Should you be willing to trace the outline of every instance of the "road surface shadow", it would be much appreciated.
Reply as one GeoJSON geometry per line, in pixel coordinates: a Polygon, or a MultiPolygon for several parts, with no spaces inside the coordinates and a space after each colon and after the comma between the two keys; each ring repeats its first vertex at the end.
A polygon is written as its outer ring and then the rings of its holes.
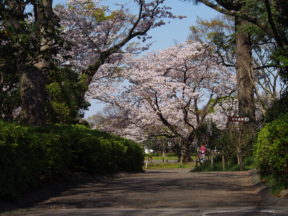
{"type": "Polygon", "coordinates": [[[111,179],[107,181],[97,182],[92,181],[61,193],[58,197],[39,204],[38,207],[45,208],[107,208],[118,207],[133,208],[159,208],[182,207],[220,206],[237,205],[237,206],[256,205],[259,201],[258,194],[248,193],[251,189],[250,185],[243,185],[240,178],[239,173],[174,173],[161,171],[159,172],[148,172],[144,174],[137,175],[132,175],[128,177],[111,179]]]}
{"type": "Polygon", "coordinates": [[[0,200],[0,213],[9,211],[13,211],[18,209],[29,208],[37,205],[37,204],[49,199],[52,197],[56,197],[67,191],[72,190],[70,189],[81,187],[81,185],[85,185],[93,183],[98,183],[105,182],[110,179],[117,177],[117,174],[112,174],[100,176],[92,176],[87,174],[81,173],[75,173],[68,176],[58,179],[53,182],[43,186],[33,191],[27,192],[22,195],[11,201],[6,201],[0,200]]]}
{"type": "Polygon", "coordinates": [[[1,211],[13,210],[21,208],[42,209],[86,209],[99,208],[103,209],[112,208],[121,209],[130,208],[134,209],[179,208],[203,208],[234,207],[259,206],[263,200],[261,195],[257,191],[257,186],[251,185],[250,178],[252,177],[245,172],[210,172],[204,173],[190,172],[184,169],[173,169],[169,170],[151,170],[144,173],[136,174],[125,174],[116,176],[102,177],[81,176],[75,179],[53,185],[43,189],[24,196],[11,206],[3,204],[1,211]]]}

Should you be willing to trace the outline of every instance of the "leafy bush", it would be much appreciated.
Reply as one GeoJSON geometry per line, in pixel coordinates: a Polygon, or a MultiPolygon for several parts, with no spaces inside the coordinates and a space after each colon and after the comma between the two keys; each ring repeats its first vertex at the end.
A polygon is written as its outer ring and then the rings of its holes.
{"type": "MultiPolygon", "coordinates": [[[[24,191],[30,187],[36,186],[44,171],[44,167],[49,167],[47,163],[51,162],[46,159],[47,153],[49,153],[45,151],[45,144],[42,144],[41,140],[41,136],[38,136],[31,131],[29,127],[22,127],[15,124],[7,124],[3,122],[0,122],[0,164],[1,170],[0,179],[1,197],[11,196],[12,197],[16,195],[18,191],[24,191]]],[[[48,177],[50,175],[48,170],[47,175],[48,177]]]]}
{"type": "Polygon", "coordinates": [[[267,176],[273,176],[279,184],[284,184],[286,188],[288,185],[287,177],[288,179],[288,113],[283,115],[277,119],[271,122],[266,124],[261,130],[258,135],[257,142],[255,148],[255,155],[256,163],[262,175],[267,176]]]}
{"type": "Polygon", "coordinates": [[[122,171],[133,172],[142,171],[142,167],[144,158],[142,148],[134,142],[117,136],[102,132],[92,130],[82,125],[54,125],[46,127],[32,127],[22,126],[12,123],[0,122],[0,198],[8,199],[15,198],[18,194],[37,187],[44,182],[48,182],[60,176],[64,176],[71,172],[84,172],[92,174],[107,173],[122,171]]]}

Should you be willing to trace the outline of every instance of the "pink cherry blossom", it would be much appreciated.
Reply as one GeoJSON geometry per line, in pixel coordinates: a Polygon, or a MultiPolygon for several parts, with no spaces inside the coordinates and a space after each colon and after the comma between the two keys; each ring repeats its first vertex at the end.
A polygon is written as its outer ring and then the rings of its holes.
{"type": "MultiPolygon", "coordinates": [[[[116,107],[123,112],[128,113],[125,118],[126,123],[125,127],[117,128],[113,128],[114,133],[138,140],[144,140],[149,136],[165,135],[171,137],[180,137],[190,145],[193,141],[195,129],[208,118],[215,119],[222,124],[221,120],[225,118],[224,114],[220,112],[220,99],[224,97],[229,96],[234,92],[236,81],[234,71],[220,65],[212,61],[213,56],[208,46],[195,42],[189,42],[180,44],[158,52],[150,53],[144,56],[136,57],[128,54],[121,63],[113,65],[103,65],[100,70],[101,72],[95,75],[88,94],[90,98],[97,99],[116,107]],[[212,113],[217,106],[217,114],[212,113]],[[117,69],[119,73],[111,72],[109,72],[117,69]]],[[[105,125],[106,129],[109,130],[109,125],[105,125]]],[[[228,102],[224,105],[228,106],[228,102]]]]}
{"type": "Polygon", "coordinates": [[[93,68],[93,74],[97,72],[99,65],[106,63],[112,63],[122,58],[122,54],[126,52],[131,53],[139,52],[148,48],[150,44],[142,45],[140,47],[138,42],[130,42],[134,38],[138,38],[143,42],[150,38],[148,31],[154,28],[164,25],[168,18],[184,18],[181,16],[176,16],[171,13],[169,8],[164,5],[165,0],[137,0],[133,1],[137,9],[138,6],[138,13],[132,15],[126,7],[118,3],[119,9],[111,11],[107,6],[100,5],[100,1],[90,0],[69,0],[67,7],[59,6],[55,7],[55,12],[59,17],[61,21],[60,23],[63,29],[64,38],[71,43],[71,51],[63,50],[62,56],[71,56],[71,59],[64,64],[70,64],[79,70],[80,72],[93,68]],[[92,67],[96,65],[97,67],[92,67]]]}

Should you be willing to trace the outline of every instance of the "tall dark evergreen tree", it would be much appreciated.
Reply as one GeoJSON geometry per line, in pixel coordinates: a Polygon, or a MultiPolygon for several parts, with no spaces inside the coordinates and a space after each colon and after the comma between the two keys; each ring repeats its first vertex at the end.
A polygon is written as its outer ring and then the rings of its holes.
{"type": "Polygon", "coordinates": [[[281,69],[282,73],[282,78],[287,81],[288,77],[288,16],[287,12],[288,8],[288,1],[284,0],[265,0],[261,1],[253,0],[232,0],[234,1],[226,0],[194,0],[194,2],[200,2],[217,11],[224,14],[240,18],[246,21],[255,25],[263,31],[267,36],[271,38],[276,42],[276,46],[274,52],[271,56],[271,59],[273,59],[275,64],[281,69]],[[235,10],[231,7],[226,7],[235,3],[242,4],[242,10],[235,10]]]}
{"type": "Polygon", "coordinates": [[[246,2],[239,0],[218,0],[214,1],[206,0],[200,0],[195,2],[200,2],[216,10],[221,13],[228,15],[231,15],[235,17],[235,51],[236,61],[237,83],[238,98],[239,108],[239,115],[242,116],[249,117],[251,126],[255,124],[255,111],[254,88],[253,77],[252,56],[252,49],[250,37],[249,33],[244,30],[247,24],[247,21],[241,17],[235,15],[230,13],[230,11],[234,11],[236,15],[237,14],[245,13],[246,8],[246,2]]]}

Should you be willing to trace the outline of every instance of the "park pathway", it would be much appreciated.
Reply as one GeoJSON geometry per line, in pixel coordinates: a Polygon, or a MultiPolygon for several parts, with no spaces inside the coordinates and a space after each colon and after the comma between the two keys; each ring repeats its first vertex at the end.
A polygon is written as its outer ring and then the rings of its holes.
{"type": "Polygon", "coordinates": [[[6,211],[0,215],[19,216],[48,216],[52,215],[59,216],[106,216],[115,216],[119,215],[124,216],[164,216],[168,215],[187,216],[191,215],[196,216],[245,216],[255,216],[288,215],[288,209],[285,208],[285,203],[276,201],[266,194],[264,187],[259,182],[259,178],[254,171],[236,172],[191,172],[187,169],[168,169],[166,170],[149,170],[144,173],[132,174],[124,174],[111,178],[91,178],[86,182],[64,190],[55,195],[41,201],[35,202],[28,208],[21,209],[10,211],[6,211]]]}

